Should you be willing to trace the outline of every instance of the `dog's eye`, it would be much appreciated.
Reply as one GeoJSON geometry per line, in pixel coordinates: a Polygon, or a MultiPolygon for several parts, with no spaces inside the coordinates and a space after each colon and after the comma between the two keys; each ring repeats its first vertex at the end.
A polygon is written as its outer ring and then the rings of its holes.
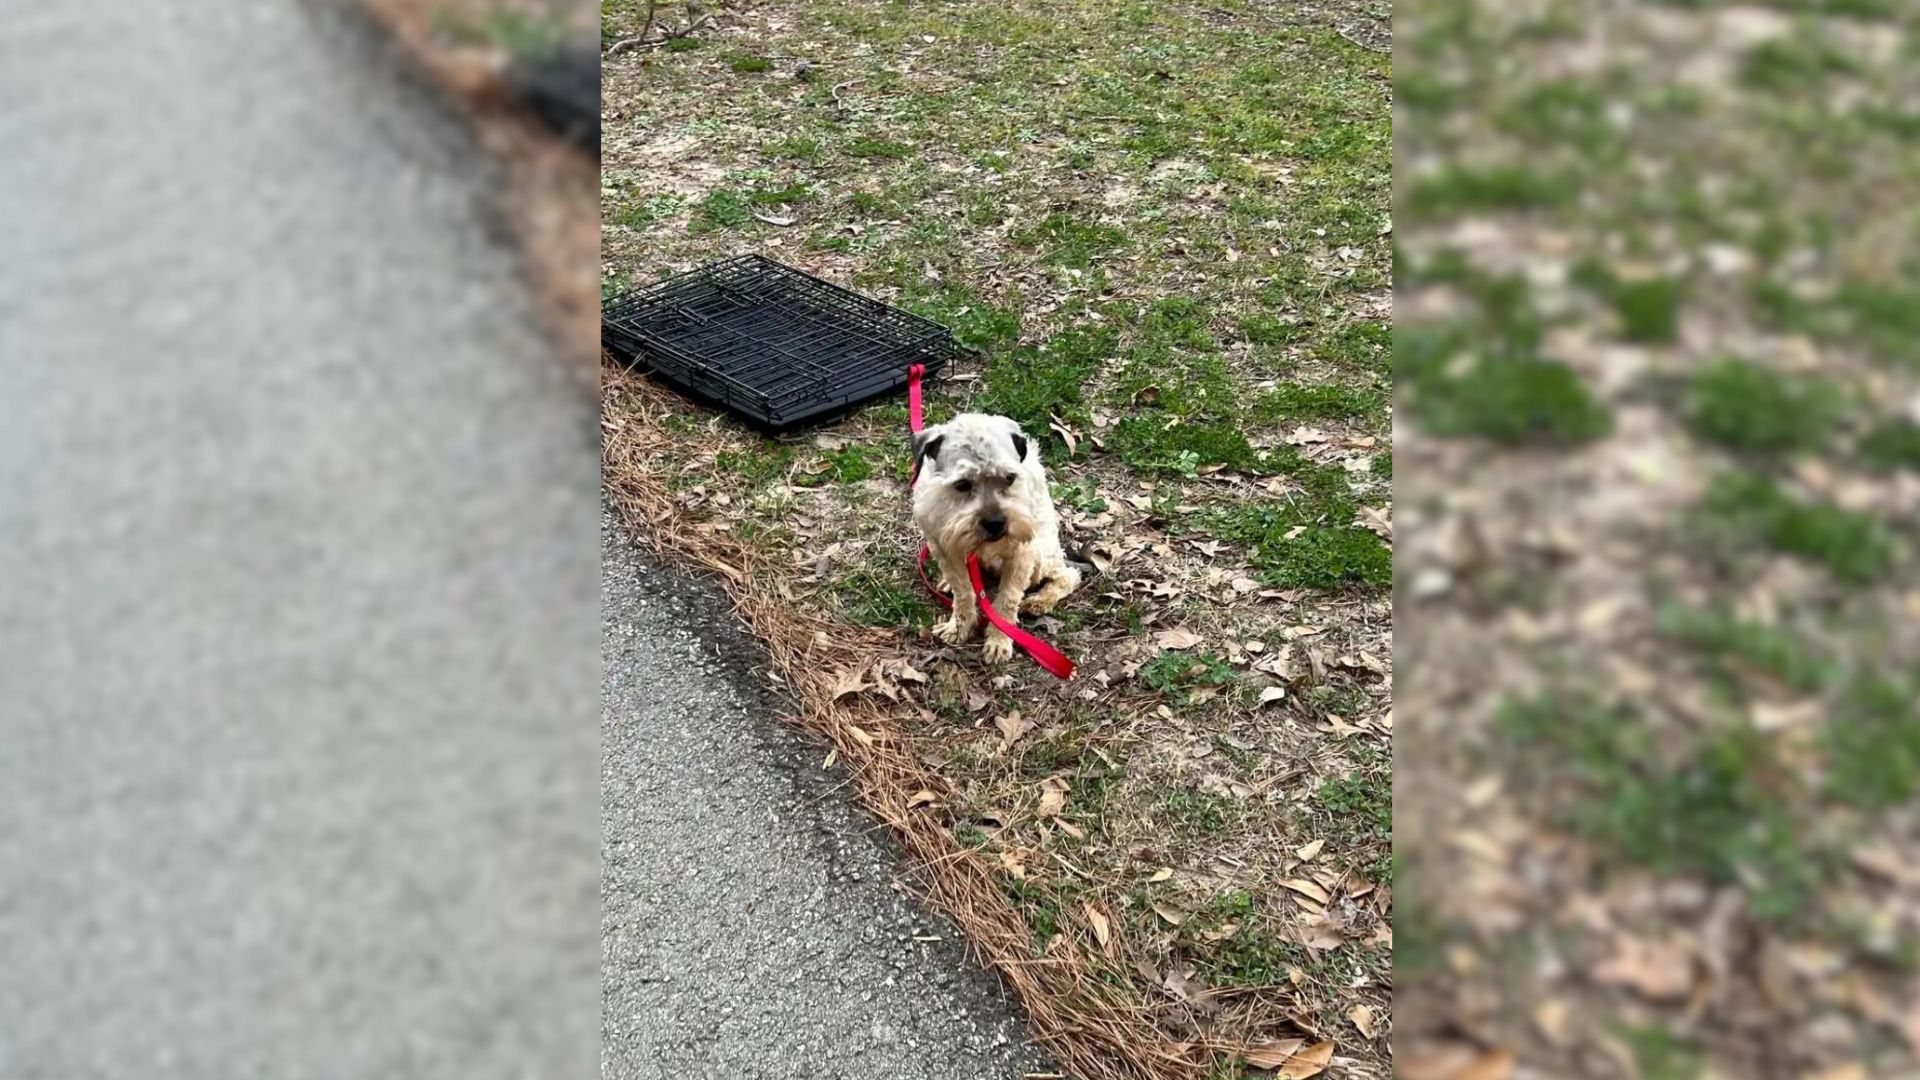
{"type": "Polygon", "coordinates": [[[971,492],[973,488],[973,482],[968,479],[962,479],[953,483],[952,487],[955,491],[963,494],[971,492]]]}

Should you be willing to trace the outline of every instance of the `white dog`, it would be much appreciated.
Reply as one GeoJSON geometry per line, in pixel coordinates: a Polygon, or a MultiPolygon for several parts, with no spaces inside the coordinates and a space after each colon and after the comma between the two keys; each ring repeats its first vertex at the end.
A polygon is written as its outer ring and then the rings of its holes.
{"type": "MultiPolygon", "coordinates": [[[[978,630],[981,615],[967,569],[968,555],[978,553],[983,570],[996,573],[1000,582],[992,600],[995,610],[1010,622],[1023,610],[1045,614],[1081,583],[1081,572],[1067,558],[1059,539],[1059,522],[1037,449],[1010,417],[964,413],[943,424],[924,429],[913,440],[914,459],[919,471],[912,498],[912,518],[924,533],[954,601],[951,618],[936,629],[936,635],[949,644],[964,644],[978,630]]],[[[982,653],[989,663],[1010,659],[1014,644],[999,628],[989,628],[982,653]]]]}

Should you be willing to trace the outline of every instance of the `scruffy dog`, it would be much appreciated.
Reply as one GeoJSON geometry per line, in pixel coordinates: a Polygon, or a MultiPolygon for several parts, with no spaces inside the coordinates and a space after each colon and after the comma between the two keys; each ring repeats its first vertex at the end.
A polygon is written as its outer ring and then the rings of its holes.
{"type": "MultiPolygon", "coordinates": [[[[925,535],[954,601],[951,618],[936,629],[937,636],[953,645],[971,640],[982,618],[966,566],[969,554],[978,553],[983,571],[997,573],[998,587],[991,600],[1004,618],[1016,621],[1022,609],[1045,614],[1081,583],[1081,572],[1067,558],[1059,539],[1059,522],[1037,449],[1012,419],[998,415],[962,414],[943,424],[926,428],[915,437],[913,451],[919,477],[913,489],[912,516],[925,535]]],[[[982,654],[988,662],[1004,661],[1012,656],[1013,642],[997,628],[989,627],[982,654]]]]}

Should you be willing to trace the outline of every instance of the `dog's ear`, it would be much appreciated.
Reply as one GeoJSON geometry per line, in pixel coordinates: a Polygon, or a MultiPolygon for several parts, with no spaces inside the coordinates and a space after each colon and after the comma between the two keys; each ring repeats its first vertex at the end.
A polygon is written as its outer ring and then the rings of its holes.
{"type": "Polygon", "coordinates": [[[925,459],[936,459],[943,440],[944,436],[937,428],[923,430],[913,436],[912,447],[913,468],[917,472],[923,467],[925,459]]]}
{"type": "Polygon", "coordinates": [[[1021,431],[1016,430],[1010,435],[1019,460],[1024,461],[1028,452],[1028,440],[1021,431]]]}

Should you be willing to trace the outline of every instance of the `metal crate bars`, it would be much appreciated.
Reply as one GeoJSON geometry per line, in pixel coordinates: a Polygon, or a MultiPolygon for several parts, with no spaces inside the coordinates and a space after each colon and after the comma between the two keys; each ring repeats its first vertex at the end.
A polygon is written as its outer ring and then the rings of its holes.
{"type": "Polygon", "coordinates": [[[763,427],[779,430],[826,418],[905,386],[909,366],[918,363],[933,377],[954,357],[956,347],[946,328],[755,254],[715,262],[620,297],[603,309],[603,345],[620,360],[639,365],[684,392],[733,411],[763,427]]]}

